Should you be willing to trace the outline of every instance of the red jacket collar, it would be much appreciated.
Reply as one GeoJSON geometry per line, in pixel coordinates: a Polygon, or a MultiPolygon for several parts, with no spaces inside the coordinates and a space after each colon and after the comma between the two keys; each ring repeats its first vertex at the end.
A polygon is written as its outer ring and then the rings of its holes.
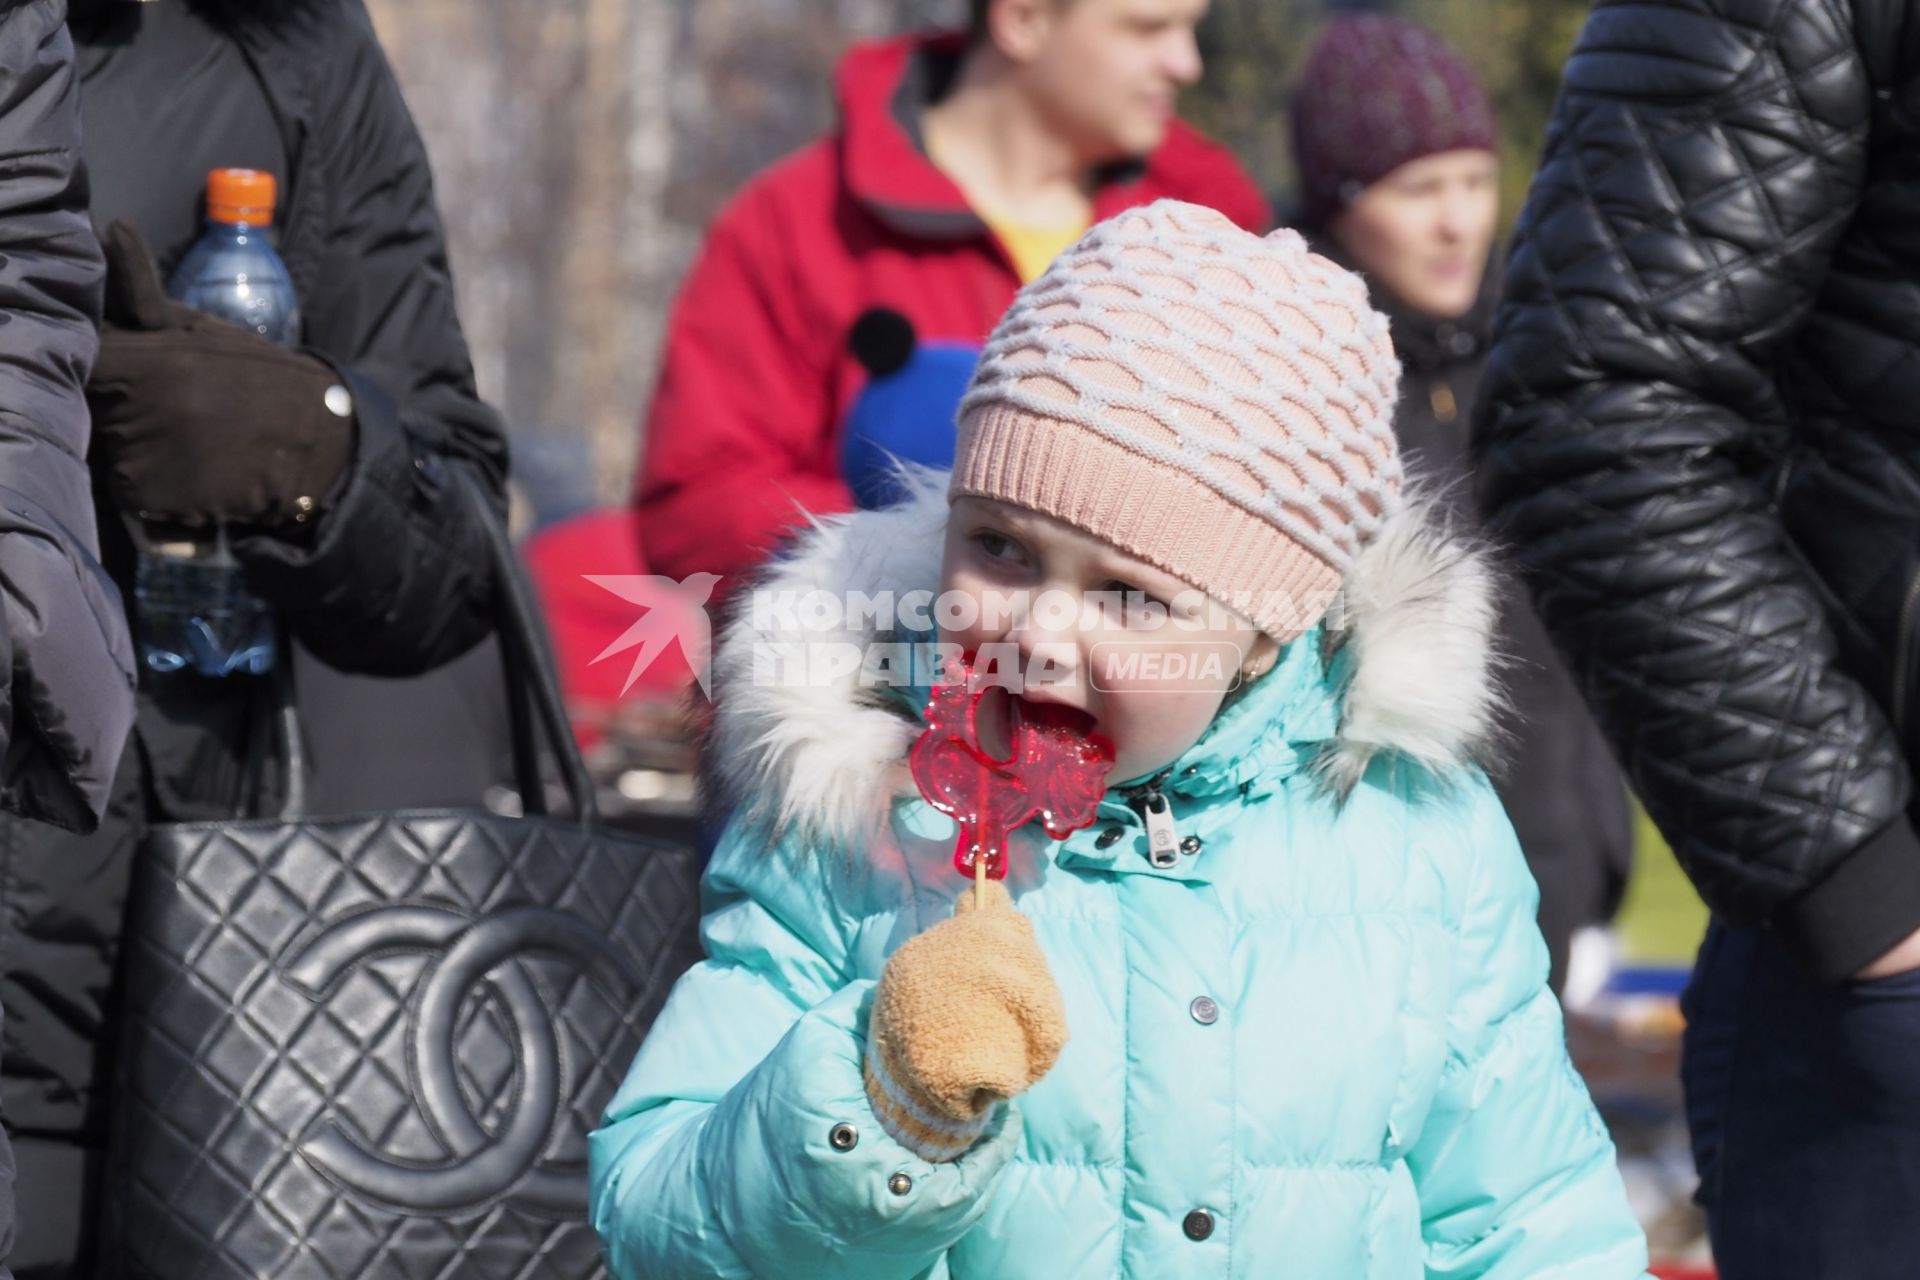
{"type": "MultiPolygon", "coordinates": [[[[987,229],[957,186],[926,157],[919,140],[919,109],[955,70],[967,44],[959,33],[936,33],[855,45],[841,60],[836,76],[841,116],[840,144],[844,180],[851,195],[884,223],[908,234],[935,239],[961,239],[983,234],[987,229]]],[[[1136,186],[1149,177],[1159,193],[1204,203],[1251,192],[1251,186],[1231,157],[1180,121],[1175,121],[1163,144],[1145,161],[1109,166],[1095,197],[1095,216],[1102,219],[1138,201],[1136,186]]]]}
{"type": "Polygon", "coordinates": [[[905,232],[936,238],[960,238],[979,234],[984,226],[955,184],[928,159],[921,148],[918,133],[918,111],[932,96],[937,83],[955,69],[967,42],[959,34],[913,36],[856,45],[841,59],[836,76],[841,119],[842,166],[849,192],[881,220],[905,232]]]}

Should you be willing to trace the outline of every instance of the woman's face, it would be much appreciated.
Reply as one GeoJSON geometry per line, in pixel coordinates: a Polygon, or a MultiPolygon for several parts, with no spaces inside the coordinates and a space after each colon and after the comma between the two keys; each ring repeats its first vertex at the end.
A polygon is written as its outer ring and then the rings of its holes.
{"type": "Polygon", "coordinates": [[[1367,188],[1331,222],[1331,232],[1358,269],[1409,307],[1438,319],[1452,319],[1469,311],[1477,299],[1494,238],[1498,212],[1498,160],[1491,152],[1474,149],[1438,153],[1402,165],[1367,188]]]}
{"type": "MultiPolygon", "coordinates": [[[[1278,643],[1250,623],[1164,572],[1050,517],[995,500],[967,497],[954,502],[948,522],[942,577],[941,640],[994,659],[996,676],[1017,675],[1011,690],[1030,703],[1057,703],[1079,710],[1116,748],[1112,779],[1120,783],[1151,774],[1173,762],[1199,739],[1247,668],[1263,672],[1278,653],[1278,643]]],[[[982,715],[983,739],[1004,743],[1004,718],[997,729],[982,715]]]]}

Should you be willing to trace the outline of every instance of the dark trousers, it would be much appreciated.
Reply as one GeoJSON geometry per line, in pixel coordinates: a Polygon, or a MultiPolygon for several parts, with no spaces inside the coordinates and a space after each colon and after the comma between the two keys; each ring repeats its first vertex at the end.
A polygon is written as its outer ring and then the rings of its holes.
{"type": "Polygon", "coordinates": [[[1768,931],[1727,927],[1712,923],[1682,1005],[1688,1020],[1683,1068],[1687,1113],[1716,1260],[1722,1280],[1911,1280],[1920,1275],[1920,972],[1834,986],[1809,981],[1768,931]]]}
{"type": "Polygon", "coordinates": [[[12,1258],[16,1280],[82,1280],[93,1275],[95,1264],[93,1241],[105,1150],[68,1141],[45,1141],[28,1137],[14,1140],[20,1176],[17,1183],[19,1230],[12,1258]]]}

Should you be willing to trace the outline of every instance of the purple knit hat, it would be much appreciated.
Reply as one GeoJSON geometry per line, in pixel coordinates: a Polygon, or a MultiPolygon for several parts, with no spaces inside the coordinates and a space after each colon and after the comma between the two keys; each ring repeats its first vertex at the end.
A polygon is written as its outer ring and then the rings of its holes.
{"type": "Polygon", "coordinates": [[[1498,150],[1493,106],[1479,78],[1451,46],[1430,30],[1400,18],[1370,13],[1341,15],[1328,22],[1307,60],[1291,106],[1294,143],[1305,225],[1318,228],[1362,190],[1401,165],[1431,154],[1460,149],[1498,150]]]}

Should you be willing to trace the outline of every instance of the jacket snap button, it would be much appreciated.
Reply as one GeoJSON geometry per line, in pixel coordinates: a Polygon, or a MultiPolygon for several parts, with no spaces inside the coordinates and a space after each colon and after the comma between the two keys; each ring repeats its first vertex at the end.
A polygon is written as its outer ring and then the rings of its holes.
{"type": "Polygon", "coordinates": [[[448,480],[446,466],[438,456],[430,454],[414,459],[414,465],[427,485],[435,491],[444,489],[448,480]]]}
{"type": "Polygon", "coordinates": [[[1118,826],[1111,826],[1104,829],[1097,838],[1095,842],[1097,848],[1105,849],[1110,847],[1122,838],[1125,833],[1125,829],[1118,826]]]}
{"type": "Polygon", "coordinates": [[[1187,1237],[1195,1242],[1207,1240],[1214,1231],[1215,1221],[1213,1215],[1205,1209],[1195,1209],[1186,1215],[1183,1221],[1183,1230],[1187,1237]]]}
{"type": "Polygon", "coordinates": [[[1198,854],[1203,849],[1203,840],[1197,836],[1187,836],[1182,841],[1180,846],[1181,852],[1185,855],[1190,856],[1198,854]]]}
{"type": "Polygon", "coordinates": [[[1191,1017],[1200,1025],[1212,1025],[1219,1019],[1220,1009],[1216,1001],[1205,995],[1195,998],[1190,1004],[1189,1009],[1191,1017]]]}
{"type": "Polygon", "coordinates": [[[856,1127],[846,1122],[834,1125],[829,1134],[830,1145],[837,1151],[845,1152],[854,1149],[858,1141],[858,1133],[856,1127]]]}
{"type": "Polygon", "coordinates": [[[888,1189],[894,1196],[905,1196],[913,1189],[913,1179],[904,1172],[896,1172],[889,1178],[888,1189]]]}

